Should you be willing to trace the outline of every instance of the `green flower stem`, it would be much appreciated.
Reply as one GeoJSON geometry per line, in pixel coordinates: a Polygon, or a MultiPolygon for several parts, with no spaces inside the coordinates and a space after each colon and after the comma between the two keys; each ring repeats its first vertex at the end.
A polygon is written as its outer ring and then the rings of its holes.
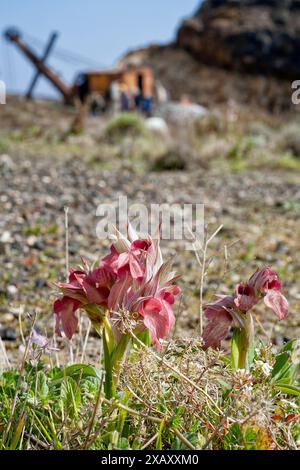
{"type": "Polygon", "coordinates": [[[104,320],[103,341],[104,362],[105,372],[105,379],[104,386],[105,394],[108,399],[115,397],[119,378],[120,370],[121,365],[130,339],[130,335],[126,334],[122,335],[120,341],[116,344],[111,328],[111,326],[108,318],[106,316],[104,320]]]}
{"type": "Polygon", "coordinates": [[[122,364],[127,348],[128,344],[130,340],[131,339],[129,334],[123,334],[118,344],[115,348],[113,352],[111,357],[113,370],[113,376],[115,383],[115,385],[117,385],[119,377],[121,364],[122,364]]]}
{"type": "Polygon", "coordinates": [[[104,333],[106,333],[106,338],[108,350],[110,350],[109,351],[111,355],[115,348],[115,341],[114,337],[109,320],[107,315],[105,315],[105,317],[103,321],[104,325],[104,333]]]}
{"type": "Polygon", "coordinates": [[[244,327],[235,328],[232,339],[232,364],[234,368],[239,369],[244,369],[248,370],[251,365],[253,358],[253,345],[254,335],[253,320],[251,314],[247,313],[244,318],[244,327]]]}
{"type": "Polygon", "coordinates": [[[241,329],[241,343],[239,353],[238,364],[238,368],[241,369],[246,369],[247,367],[247,357],[249,345],[248,336],[246,329],[241,329]]]}
{"type": "Polygon", "coordinates": [[[109,399],[114,398],[116,395],[116,389],[113,377],[113,369],[111,359],[111,355],[109,347],[109,336],[106,330],[106,328],[104,328],[103,335],[103,345],[104,363],[105,373],[104,390],[106,398],[109,399]]]}
{"type": "Polygon", "coordinates": [[[98,306],[91,305],[88,310],[93,326],[99,335],[102,339],[103,343],[103,351],[104,361],[105,377],[104,386],[105,396],[109,399],[115,397],[116,393],[116,389],[113,377],[113,368],[111,358],[111,356],[115,348],[115,343],[113,334],[110,323],[108,317],[108,310],[104,313],[100,311],[98,306]],[[101,322],[97,321],[101,317],[101,322]],[[91,317],[92,313],[93,317],[91,317]]]}
{"type": "Polygon", "coordinates": [[[115,338],[113,333],[108,315],[108,310],[102,313],[98,306],[89,305],[87,310],[91,319],[93,325],[96,330],[103,341],[103,350],[105,374],[104,389],[107,400],[116,397],[116,390],[120,373],[120,369],[129,341],[131,338],[129,334],[123,334],[120,339],[120,341],[116,344],[115,338]]]}

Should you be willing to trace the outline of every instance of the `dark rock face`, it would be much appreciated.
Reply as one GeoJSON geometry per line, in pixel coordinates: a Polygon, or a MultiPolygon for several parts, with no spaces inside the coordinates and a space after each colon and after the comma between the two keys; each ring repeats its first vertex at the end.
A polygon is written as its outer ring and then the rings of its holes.
{"type": "Polygon", "coordinates": [[[250,72],[289,78],[300,78],[300,0],[205,0],[194,16],[184,21],[177,34],[177,45],[186,50],[203,63],[233,70],[250,72]]]}

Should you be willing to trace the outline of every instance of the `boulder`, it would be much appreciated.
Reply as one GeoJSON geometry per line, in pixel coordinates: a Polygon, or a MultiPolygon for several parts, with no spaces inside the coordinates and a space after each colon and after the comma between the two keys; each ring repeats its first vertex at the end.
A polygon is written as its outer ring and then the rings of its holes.
{"type": "Polygon", "coordinates": [[[262,73],[266,75],[295,79],[300,77],[300,62],[299,58],[300,42],[300,0],[205,0],[193,16],[184,21],[178,31],[176,44],[190,53],[198,60],[208,65],[218,66],[226,69],[245,72],[262,73]]]}
{"type": "Polygon", "coordinates": [[[171,102],[164,103],[158,106],[156,110],[156,114],[160,116],[164,119],[169,123],[179,125],[186,124],[193,124],[196,120],[205,116],[208,114],[208,110],[204,107],[195,103],[183,104],[179,102],[171,102]]]}
{"type": "Polygon", "coordinates": [[[168,139],[169,137],[169,129],[167,124],[165,120],[161,117],[154,116],[154,117],[147,118],[145,121],[145,128],[150,131],[150,132],[163,138],[168,139]]]}

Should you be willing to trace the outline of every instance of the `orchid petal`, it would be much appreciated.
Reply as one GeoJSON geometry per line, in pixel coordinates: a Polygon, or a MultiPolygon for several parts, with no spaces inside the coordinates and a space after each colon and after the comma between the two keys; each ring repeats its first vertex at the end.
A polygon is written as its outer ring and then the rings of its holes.
{"type": "Polygon", "coordinates": [[[286,299],[280,291],[275,289],[273,290],[269,290],[264,298],[264,301],[265,305],[272,309],[281,321],[282,320],[288,315],[288,308],[289,308],[287,299],[286,299]]]}
{"type": "Polygon", "coordinates": [[[204,343],[203,347],[206,349],[207,347],[219,348],[221,341],[227,337],[229,333],[233,321],[230,314],[224,310],[217,313],[213,316],[211,313],[210,318],[208,323],[203,332],[202,336],[204,343]]]}
{"type": "Polygon", "coordinates": [[[166,337],[166,336],[170,330],[174,325],[175,321],[175,317],[172,309],[168,303],[162,300],[155,298],[153,298],[145,302],[140,312],[143,317],[144,324],[149,330],[151,334],[151,338],[152,342],[156,345],[157,349],[161,350],[162,346],[160,340],[166,337]]]}
{"type": "Polygon", "coordinates": [[[55,300],[53,307],[54,311],[57,316],[56,327],[56,333],[60,335],[60,331],[59,327],[61,321],[63,330],[67,338],[71,339],[76,330],[78,324],[78,320],[74,312],[80,307],[81,303],[78,301],[65,296],[60,299],[55,300]]]}

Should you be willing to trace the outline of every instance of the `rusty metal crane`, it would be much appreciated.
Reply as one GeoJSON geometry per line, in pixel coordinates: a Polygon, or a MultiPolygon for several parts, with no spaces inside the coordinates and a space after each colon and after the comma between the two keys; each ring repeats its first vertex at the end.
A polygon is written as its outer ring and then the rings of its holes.
{"type": "Polygon", "coordinates": [[[41,74],[45,76],[50,82],[60,93],[64,99],[67,104],[71,104],[73,101],[72,93],[72,89],[65,84],[55,72],[48,67],[45,63],[45,61],[49,54],[52,48],[57,37],[57,33],[53,33],[47,46],[42,58],[39,58],[31,48],[23,41],[20,32],[14,28],[10,28],[5,31],[4,36],[18,47],[35,67],[38,70],[27,93],[27,96],[30,97],[38,77],[41,74]]]}
{"type": "Polygon", "coordinates": [[[5,31],[4,36],[18,47],[21,52],[27,57],[37,70],[26,95],[29,99],[32,95],[32,92],[39,76],[42,75],[57,89],[62,96],[66,104],[74,104],[77,99],[83,104],[91,94],[100,94],[104,100],[108,102],[111,84],[115,81],[120,81],[131,89],[138,88],[142,96],[152,96],[154,91],[154,79],[152,69],[146,66],[130,66],[123,68],[117,68],[110,70],[89,70],[78,74],[72,86],[65,84],[61,79],[45,62],[50,53],[57,38],[57,33],[52,33],[49,41],[41,58],[25,43],[20,32],[15,28],[10,28],[5,31]]]}

